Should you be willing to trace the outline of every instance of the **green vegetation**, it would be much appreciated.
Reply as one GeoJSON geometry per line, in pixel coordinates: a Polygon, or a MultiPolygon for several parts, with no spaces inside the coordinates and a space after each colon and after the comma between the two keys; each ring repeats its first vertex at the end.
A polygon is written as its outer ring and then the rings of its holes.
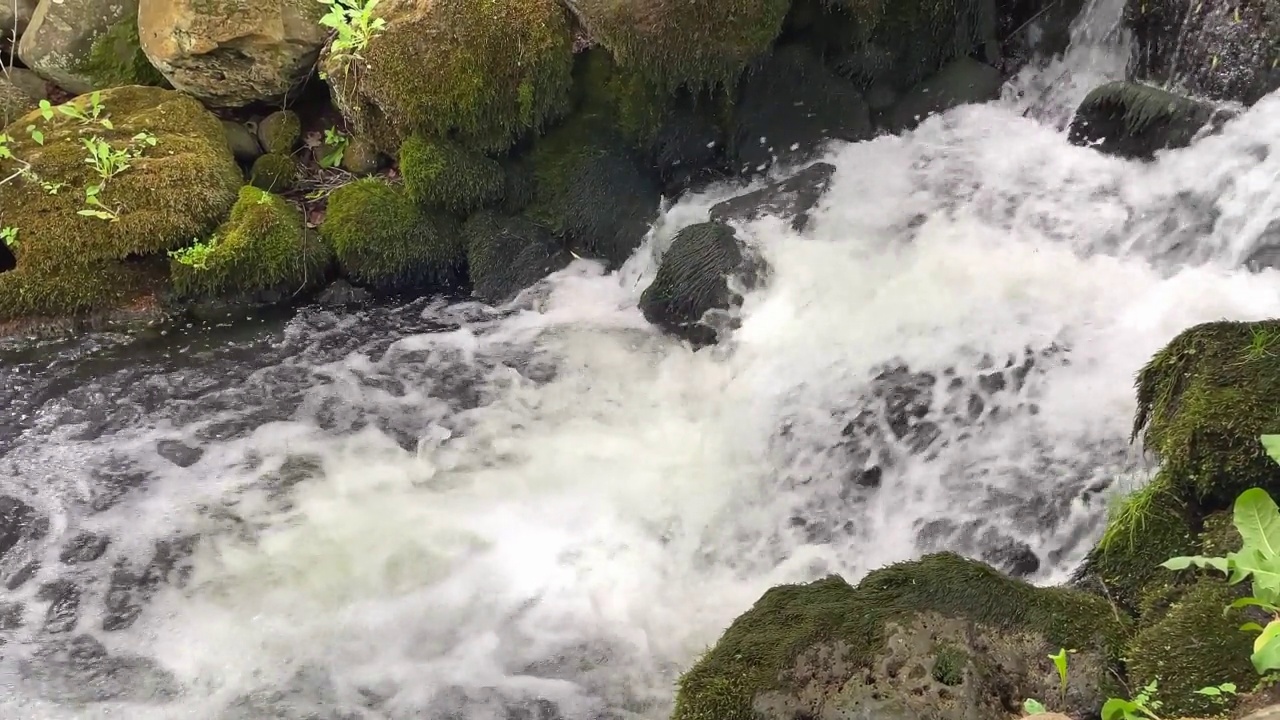
{"type": "Polygon", "coordinates": [[[318,161],[319,166],[326,169],[340,166],[349,143],[349,137],[335,127],[331,127],[325,130],[323,142],[325,153],[318,161]]]}
{"type": "Polygon", "coordinates": [[[463,216],[476,208],[499,202],[506,184],[502,168],[496,161],[447,141],[431,141],[416,135],[406,140],[399,152],[399,165],[408,193],[419,203],[463,216]]]}
{"type": "Polygon", "coordinates": [[[263,119],[260,124],[258,130],[259,139],[265,152],[288,154],[296,147],[301,136],[301,119],[298,114],[290,110],[281,110],[272,113],[263,119]]]}
{"type": "Polygon", "coordinates": [[[320,18],[320,24],[333,30],[334,36],[330,44],[330,55],[334,62],[343,68],[352,60],[361,58],[360,54],[368,45],[371,38],[386,26],[385,18],[375,17],[373,11],[381,0],[318,0],[328,6],[328,11],[320,18]]]}
{"type": "Polygon", "coordinates": [[[246,295],[267,291],[294,293],[323,281],[331,253],[315,233],[306,228],[301,211],[282,198],[249,185],[242,189],[227,221],[207,240],[170,252],[170,276],[175,291],[183,297],[210,298],[226,295],[246,295]]]}
{"type": "Polygon", "coordinates": [[[289,155],[283,153],[273,152],[262,155],[254,161],[250,171],[250,183],[258,188],[271,192],[286,192],[294,188],[299,170],[297,162],[289,155]]]}
{"type": "Polygon", "coordinates": [[[166,80],[141,51],[136,13],[124,18],[93,39],[88,56],[72,70],[91,79],[93,87],[104,89],[132,85],[163,86],[166,80]]]}

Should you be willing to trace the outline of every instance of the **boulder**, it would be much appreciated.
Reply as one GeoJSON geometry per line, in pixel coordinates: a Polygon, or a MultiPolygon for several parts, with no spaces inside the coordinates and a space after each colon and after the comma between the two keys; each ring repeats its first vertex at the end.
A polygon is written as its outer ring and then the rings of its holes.
{"type": "Polygon", "coordinates": [[[447,140],[431,140],[415,135],[404,141],[399,154],[399,167],[404,179],[406,191],[418,202],[426,206],[464,216],[479,207],[496,203],[501,199],[505,184],[502,168],[497,161],[447,140]]]}
{"type": "Polygon", "coordinates": [[[989,65],[967,57],[962,57],[950,62],[935,74],[915,85],[886,114],[882,125],[891,132],[897,133],[912,129],[929,116],[963,104],[988,102],[999,97],[1004,80],[1000,71],[989,65]]]}
{"type": "Polygon", "coordinates": [[[229,147],[238,162],[250,164],[264,153],[256,134],[242,123],[223,119],[222,123],[229,147]]]}
{"type": "Polygon", "coordinates": [[[671,334],[686,340],[697,347],[714,344],[726,328],[724,323],[707,316],[710,311],[725,313],[741,303],[741,297],[730,287],[729,277],[750,285],[758,281],[763,268],[737,238],[733,229],[721,223],[708,222],[692,225],[679,231],[662,257],[657,274],[649,287],[641,295],[639,306],[646,319],[671,334]]]}
{"type": "Polygon", "coordinates": [[[1076,717],[1094,716],[1115,684],[1114,678],[1128,625],[1103,598],[1076,590],[1037,587],[1008,577],[983,564],[945,552],[875,570],[854,587],[835,576],[802,585],[782,585],[769,590],[727,629],[719,641],[681,677],[672,720],[792,720],[797,717],[960,720],[1007,717],[1024,698],[1038,698],[1051,709],[1076,717]],[[1056,669],[1046,656],[1064,647],[1074,649],[1066,691],[1061,693],[1056,669]]]}
{"type": "Polygon", "coordinates": [[[31,506],[18,498],[6,495],[0,495],[0,559],[21,542],[26,539],[43,536],[47,532],[48,520],[44,518],[31,506]]]}
{"type": "Polygon", "coordinates": [[[764,172],[776,162],[786,164],[800,162],[820,148],[823,143],[832,139],[852,141],[867,139],[873,135],[869,109],[861,94],[852,83],[833,74],[807,48],[792,45],[779,48],[743,79],[739,99],[733,112],[732,153],[733,168],[744,174],[764,172]]]}
{"type": "Polygon", "coordinates": [[[39,0],[7,0],[0,4],[0,46],[6,45],[23,35],[28,27],[39,0]]]}
{"type": "Polygon", "coordinates": [[[38,100],[12,82],[5,76],[0,73],[0,122],[6,125],[36,108],[38,100]]]}
{"type": "Polygon", "coordinates": [[[369,175],[383,168],[387,162],[387,158],[377,150],[376,144],[362,137],[356,137],[350,139],[343,150],[340,167],[348,172],[358,176],[369,175]]]}
{"type": "Polygon", "coordinates": [[[569,17],[557,0],[495,0],[479,4],[466,0],[403,0],[381,3],[375,12],[388,22],[356,57],[330,51],[322,57],[321,68],[328,76],[334,99],[356,133],[377,142],[381,151],[394,156],[403,140],[416,131],[427,137],[449,137],[466,146],[485,151],[505,151],[523,134],[543,127],[568,110],[572,81],[573,51],[569,17]]]}
{"type": "Polygon", "coordinates": [[[526,218],[506,216],[487,211],[482,211],[470,217],[463,225],[463,232],[467,245],[468,266],[473,288],[473,295],[484,302],[496,305],[510,300],[523,290],[550,274],[566,267],[572,260],[572,256],[547,228],[526,218]]]}
{"type": "Polygon", "coordinates": [[[811,213],[828,189],[836,168],[829,163],[819,162],[809,166],[785,179],[766,186],[760,189],[719,203],[710,209],[710,219],[721,223],[738,222],[748,222],[764,215],[768,215],[790,220],[791,227],[799,233],[807,227],[811,213]]]}
{"type": "Polygon", "coordinates": [[[301,138],[301,131],[302,125],[300,116],[292,110],[281,110],[270,113],[257,124],[257,134],[259,142],[267,153],[278,153],[289,154],[294,150],[301,138]]]}
{"type": "Polygon", "coordinates": [[[280,103],[300,87],[314,65],[330,31],[319,23],[326,6],[314,0],[258,0],[249,4],[239,0],[140,0],[138,4],[138,26],[143,52],[175,88],[200,99],[208,105],[238,107],[257,101],[280,103]]]}
{"type": "Polygon", "coordinates": [[[1158,150],[1187,147],[1202,129],[1214,122],[1221,123],[1225,118],[1214,104],[1189,98],[1151,86],[1117,80],[1096,88],[1085,97],[1072,120],[1069,131],[1069,141],[1075,144],[1092,146],[1104,153],[1132,159],[1152,159],[1158,150]]]}
{"type": "Polygon", "coordinates": [[[96,89],[134,84],[159,85],[163,80],[140,50],[137,24],[138,0],[64,0],[60,2],[45,1],[37,6],[29,26],[19,43],[18,54],[25,65],[68,92],[83,93],[96,89]]]}
{"type": "Polygon", "coordinates": [[[1226,3],[1195,0],[1126,0],[1125,20],[1133,35],[1135,47],[1129,69],[1134,79],[1160,85],[1174,84],[1192,95],[1220,101],[1234,101],[1250,105],[1280,86],[1280,70],[1277,66],[1277,41],[1280,37],[1280,16],[1271,3],[1226,3]]]}
{"type": "Polygon", "coordinates": [[[17,228],[16,269],[0,274],[0,317],[71,314],[114,306],[144,281],[139,264],[120,262],[127,258],[165,252],[203,236],[227,214],[244,179],[229,149],[221,123],[194,99],[177,92],[152,87],[130,86],[103,91],[96,99],[84,95],[68,102],[86,119],[77,119],[56,111],[46,121],[37,110],[6,127],[15,160],[0,161],[4,176],[20,168],[19,160],[29,164],[27,175],[0,186],[0,225],[17,228]],[[88,136],[126,154],[128,166],[105,181],[89,162],[82,139],[88,136]],[[86,207],[86,188],[98,185],[97,207],[86,207]],[[42,131],[44,144],[37,144],[24,129],[33,124],[42,131]],[[79,213],[86,208],[102,214],[97,217],[79,213]]]}
{"type": "Polygon", "coordinates": [[[299,172],[299,166],[297,162],[291,155],[283,153],[267,153],[255,159],[250,170],[250,183],[256,187],[271,192],[282,193],[293,189],[297,180],[299,172]]]}

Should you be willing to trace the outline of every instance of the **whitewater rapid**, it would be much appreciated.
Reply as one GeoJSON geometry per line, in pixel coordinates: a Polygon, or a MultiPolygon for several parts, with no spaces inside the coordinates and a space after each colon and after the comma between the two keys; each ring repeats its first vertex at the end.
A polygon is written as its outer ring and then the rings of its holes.
{"type": "MultiPolygon", "coordinates": [[[[646,325],[635,305],[670,237],[737,189],[716,187],[667,208],[645,245],[617,275],[578,261],[507,308],[433,302],[341,313],[315,308],[258,326],[186,330],[140,339],[99,336],[8,357],[9,408],[0,437],[0,486],[49,518],[48,532],[7,563],[39,561],[32,578],[3,597],[25,607],[0,650],[0,718],[378,718],[665,719],[679,673],[769,586],[838,573],[853,581],[876,566],[920,555],[919,525],[940,518],[972,520],[1025,543],[1042,561],[1035,583],[1063,581],[1095,538],[1106,511],[1105,488],[1141,482],[1151,463],[1128,443],[1135,371],[1174,334],[1199,321],[1280,317],[1280,275],[1240,267],[1280,214],[1280,99],[1267,98],[1215,136],[1143,166],[1068,145],[1053,110],[1077,101],[1082,88],[1066,84],[1048,102],[1034,81],[1077,62],[1075,77],[1112,77],[1123,69],[1123,38],[1108,39],[1014,80],[1004,100],[931,118],[912,134],[832,147],[833,184],[803,235],[768,217],[740,228],[771,266],[769,283],[747,295],[739,328],[724,345],[695,353],[646,325]],[[941,376],[977,377],[982,360],[1064,348],[1054,361],[1039,361],[1002,421],[967,428],[940,421],[943,447],[895,466],[878,487],[847,495],[847,460],[831,449],[878,368],[893,362],[941,376]],[[50,582],[77,586],[75,629],[45,633],[50,582]],[[119,573],[143,574],[149,562],[158,578],[127,624],[121,620],[119,573]],[[102,558],[70,566],[59,558],[68,541],[84,531],[111,538],[102,558]],[[183,548],[170,568],[157,560],[156,542],[183,548]]],[[[1103,0],[1090,11],[1105,16],[1120,4],[1103,0]]]]}

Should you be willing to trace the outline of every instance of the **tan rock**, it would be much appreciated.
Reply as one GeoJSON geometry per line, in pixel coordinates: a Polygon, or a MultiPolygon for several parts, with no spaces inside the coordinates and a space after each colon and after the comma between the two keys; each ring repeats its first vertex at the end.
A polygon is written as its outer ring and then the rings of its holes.
{"type": "Polygon", "coordinates": [[[16,37],[21,37],[30,23],[37,4],[37,0],[0,0],[0,44],[6,44],[16,37]]]}
{"type": "Polygon", "coordinates": [[[314,64],[327,37],[327,29],[318,23],[326,7],[315,0],[140,0],[139,31],[143,52],[174,87],[212,106],[237,107],[259,100],[278,103],[300,85],[314,64]]]}
{"type": "Polygon", "coordinates": [[[1246,716],[1243,720],[1280,720],[1280,705],[1273,705],[1258,710],[1246,716]]]}
{"type": "Polygon", "coordinates": [[[41,0],[26,31],[19,42],[18,55],[27,67],[71,93],[79,94],[94,89],[134,84],[157,84],[160,79],[138,48],[136,22],[137,0],[41,0]]]}

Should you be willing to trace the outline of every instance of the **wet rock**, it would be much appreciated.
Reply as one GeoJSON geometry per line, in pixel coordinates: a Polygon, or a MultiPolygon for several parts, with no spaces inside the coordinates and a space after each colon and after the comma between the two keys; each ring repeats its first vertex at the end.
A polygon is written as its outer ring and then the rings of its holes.
{"type": "Polygon", "coordinates": [[[738,239],[733,229],[721,223],[709,222],[690,226],[679,231],[663,256],[654,280],[641,296],[640,308],[646,319],[671,334],[686,340],[696,347],[714,344],[733,322],[726,315],[731,308],[741,304],[741,296],[730,287],[729,279],[734,278],[749,286],[758,282],[763,270],[760,261],[756,260],[738,239]]]}
{"type": "Polygon", "coordinates": [[[77,534],[60,552],[59,558],[62,563],[70,565],[89,562],[99,559],[105,552],[110,542],[110,537],[85,531],[77,534]]]}
{"type": "Polygon", "coordinates": [[[1252,272],[1260,272],[1265,269],[1280,268],[1280,220],[1272,220],[1259,236],[1258,244],[1251,252],[1245,261],[1246,268],[1252,272]]]}
{"type": "Polygon", "coordinates": [[[1025,577],[1035,574],[1040,568],[1041,560],[1026,543],[1009,537],[975,519],[961,523],[944,518],[919,524],[917,531],[917,547],[925,553],[949,550],[984,562],[1014,577],[1025,577]]]}
{"type": "Polygon", "coordinates": [[[56,702],[69,703],[101,702],[110,700],[143,701],[171,698],[181,689],[172,675],[147,658],[127,655],[111,655],[99,641],[87,634],[80,634],[69,639],[42,647],[32,659],[20,662],[20,671],[36,690],[40,697],[56,702]]]}
{"type": "Polygon", "coordinates": [[[665,117],[648,149],[652,165],[663,182],[663,195],[676,198],[680,193],[705,181],[718,177],[723,167],[727,143],[724,131],[706,102],[696,103],[683,96],[665,117]]]}
{"type": "Polygon", "coordinates": [[[42,537],[48,530],[48,519],[41,516],[33,507],[13,496],[0,495],[0,559],[4,558],[7,553],[23,540],[42,537]]]}
{"type": "Polygon", "coordinates": [[[11,591],[18,589],[33,577],[37,573],[41,566],[39,561],[30,561],[21,567],[8,578],[5,583],[5,588],[11,591]]]}
{"type": "Polygon", "coordinates": [[[499,304],[512,299],[522,290],[531,286],[546,276],[567,266],[573,259],[547,228],[526,218],[504,216],[483,210],[468,219],[462,228],[467,245],[468,261],[474,296],[490,304],[499,304]]]}
{"type": "Polygon", "coordinates": [[[130,627],[141,614],[146,604],[163,583],[171,583],[181,586],[190,572],[188,561],[196,542],[196,537],[185,537],[171,540],[158,541],[152,558],[146,567],[139,571],[132,570],[124,561],[117,563],[112,573],[109,587],[104,600],[105,610],[102,627],[107,631],[116,631],[130,627]]]}
{"type": "Polygon", "coordinates": [[[162,440],[157,443],[156,451],[159,456],[169,461],[180,468],[186,468],[196,464],[202,457],[204,453],[202,449],[190,446],[175,440],[162,440]]]}
{"type": "Polygon", "coordinates": [[[64,633],[73,630],[78,620],[81,595],[81,589],[71,581],[63,580],[56,580],[41,587],[37,595],[37,599],[51,603],[46,612],[44,630],[50,634],[64,633]]]}
{"type": "Polygon", "coordinates": [[[317,297],[317,302],[321,305],[329,307],[346,307],[363,304],[372,300],[372,293],[365,289],[355,287],[348,282],[340,279],[333,282],[317,297]]]}
{"type": "Polygon", "coordinates": [[[1084,5],[1085,0],[997,0],[998,37],[1004,38],[1001,56],[1005,62],[1004,72],[1011,75],[1033,58],[1059,55],[1066,50],[1070,42],[1070,26],[1079,15],[1084,5]]]}
{"type": "Polygon", "coordinates": [[[801,162],[831,139],[854,141],[870,138],[873,134],[869,108],[854,84],[835,75],[807,49],[799,46],[785,46],[777,49],[757,68],[745,76],[734,115],[733,142],[733,166],[744,174],[763,172],[777,162],[785,164],[801,162]]]}
{"type": "Polygon", "coordinates": [[[912,129],[929,116],[965,104],[988,102],[999,97],[1004,80],[1000,70],[971,58],[963,57],[950,62],[936,74],[922,81],[908,91],[885,116],[883,126],[892,133],[899,133],[912,129]]]}
{"type": "Polygon", "coordinates": [[[94,512],[100,512],[115,506],[126,494],[147,484],[151,478],[148,473],[134,466],[130,461],[114,457],[103,466],[94,469],[91,474],[93,479],[90,504],[94,512]]]}
{"type": "Polygon", "coordinates": [[[789,177],[760,189],[722,202],[712,207],[710,211],[711,220],[721,222],[748,222],[761,216],[768,215],[791,220],[791,227],[801,233],[807,226],[811,212],[821,199],[829,187],[836,168],[828,163],[820,162],[809,166],[789,177]]]}
{"type": "Polygon", "coordinates": [[[1132,159],[1152,159],[1158,150],[1187,147],[1202,129],[1211,124],[1221,124],[1227,115],[1209,103],[1174,94],[1156,87],[1121,81],[1106,84],[1091,91],[1081,104],[1071,122],[1069,138],[1073,144],[1092,146],[1104,153],[1132,159]]]}
{"type": "Polygon", "coordinates": [[[0,631],[5,631],[20,628],[23,624],[23,618],[25,611],[25,607],[23,603],[19,602],[6,601],[0,603],[0,631]]]}

